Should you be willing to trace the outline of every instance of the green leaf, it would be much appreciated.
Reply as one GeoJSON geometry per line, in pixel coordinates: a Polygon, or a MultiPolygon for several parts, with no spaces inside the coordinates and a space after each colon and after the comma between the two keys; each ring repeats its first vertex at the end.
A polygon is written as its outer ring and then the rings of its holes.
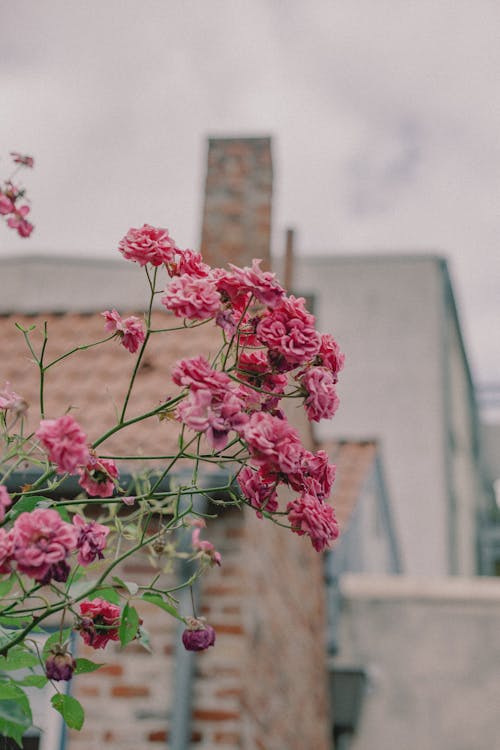
{"type": "Polygon", "coordinates": [[[7,595],[11,590],[16,580],[13,574],[6,579],[0,582],[0,597],[7,595]]]}
{"type": "Polygon", "coordinates": [[[71,519],[67,510],[64,506],[59,507],[58,505],[53,505],[52,508],[57,511],[58,515],[59,514],[63,521],[68,522],[66,523],[71,523],[71,519]]]}
{"type": "Polygon", "coordinates": [[[114,588],[110,587],[103,587],[95,590],[87,597],[91,601],[97,598],[103,599],[111,603],[118,605],[120,604],[120,597],[118,593],[114,588]]]}
{"type": "MultiPolygon", "coordinates": [[[[5,614],[0,617],[0,625],[5,625],[9,628],[17,628],[23,625],[26,625],[33,622],[33,617],[26,616],[22,615],[17,615],[13,613],[11,614],[5,614]]],[[[3,649],[3,646],[0,646],[0,649],[3,649]]]]}
{"type": "Polygon", "coordinates": [[[32,674],[27,676],[21,680],[16,681],[18,685],[29,687],[43,688],[47,684],[48,680],[46,676],[42,675],[32,674]]]}
{"type": "Polygon", "coordinates": [[[23,690],[18,686],[11,682],[6,683],[2,682],[0,685],[0,734],[10,737],[21,747],[22,743],[22,736],[27,729],[32,725],[32,716],[29,701],[23,690]]]}
{"type": "Polygon", "coordinates": [[[11,521],[15,520],[22,512],[32,512],[40,503],[47,507],[52,505],[52,501],[46,497],[40,496],[22,496],[13,506],[7,515],[8,520],[11,521]]]}
{"type": "Polygon", "coordinates": [[[0,651],[4,652],[4,650],[8,649],[9,644],[17,637],[18,633],[12,630],[6,630],[0,627],[0,651]]]}
{"type": "Polygon", "coordinates": [[[138,585],[134,582],[128,581],[124,581],[115,575],[112,579],[116,586],[126,589],[132,596],[136,595],[139,589],[138,585]]]}
{"type": "Polygon", "coordinates": [[[76,658],[76,667],[74,671],[74,675],[93,672],[97,670],[101,667],[106,665],[100,663],[96,663],[84,658],[76,658]]]}
{"type": "Polygon", "coordinates": [[[174,617],[181,621],[184,621],[182,617],[174,606],[165,601],[161,595],[157,593],[149,592],[145,592],[142,596],[143,600],[155,605],[167,612],[174,617]]]}
{"type": "Polygon", "coordinates": [[[83,708],[79,702],[73,697],[69,695],[60,693],[56,693],[51,699],[52,706],[61,714],[68,727],[78,730],[82,728],[85,716],[83,708]]]}
{"type": "Polygon", "coordinates": [[[37,666],[39,662],[38,656],[26,647],[27,646],[16,645],[8,651],[7,656],[0,657],[0,671],[10,671],[37,666]]]}
{"type": "Polygon", "coordinates": [[[63,644],[69,639],[71,632],[72,628],[65,628],[62,632],[58,631],[55,632],[47,638],[43,647],[42,654],[43,660],[45,661],[49,655],[50,650],[57,644],[63,644]]]}
{"type": "Polygon", "coordinates": [[[127,602],[123,610],[119,630],[119,636],[122,647],[124,647],[133,640],[137,636],[140,619],[136,609],[127,602]]]}
{"type": "Polygon", "coordinates": [[[140,625],[138,632],[138,642],[144,649],[150,653],[153,653],[151,646],[149,633],[140,625]]]}

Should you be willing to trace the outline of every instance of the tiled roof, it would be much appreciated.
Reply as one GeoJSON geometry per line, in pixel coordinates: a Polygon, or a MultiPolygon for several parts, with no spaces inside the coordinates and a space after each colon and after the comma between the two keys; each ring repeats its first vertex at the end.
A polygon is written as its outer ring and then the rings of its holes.
{"type": "MultiPolygon", "coordinates": [[[[77,352],[46,373],[46,417],[58,417],[69,408],[92,441],[116,423],[116,412],[121,406],[136,358],[122,347],[118,341],[113,341],[85,352],[77,352]]],[[[104,321],[100,314],[82,314],[72,312],[61,314],[28,315],[16,314],[0,316],[0,385],[9,380],[13,389],[29,402],[27,430],[36,429],[40,417],[38,371],[16,322],[27,328],[37,326],[31,337],[36,350],[40,350],[44,320],[48,325],[48,342],[45,361],[50,361],[76,346],[87,344],[105,337],[104,321]]],[[[127,417],[133,417],[152,409],[178,388],[171,382],[171,369],[175,362],[183,357],[214,353],[220,344],[220,332],[210,323],[196,328],[154,335],[151,340],[134,388],[127,417]]],[[[345,528],[374,462],[377,448],[375,442],[335,441],[316,446],[326,450],[337,467],[337,476],[332,499],[341,528],[345,528]]],[[[153,417],[121,431],[107,441],[100,450],[104,455],[168,455],[177,452],[178,425],[153,417]]],[[[154,319],[155,327],[176,326],[177,319],[166,313],[157,312],[154,319]]],[[[135,461],[133,467],[140,468],[135,461]]]]}
{"type": "Polygon", "coordinates": [[[377,445],[375,441],[331,441],[317,446],[326,451],[332,462],[338,467],[331,501],[335,509],[337,518],[342,532],[347,527],[351,516],[365,484],[373,468],[377,452],[377,445]]]}
{"type": "MultiPolygon", "coordinates": [[[[116,413],[121,407],[136,358],[115,340],[90,350],[77,352],[46,372],[46,418],[60,417],[69,407],[92,441],[116,423],[116,413]]],[[[99,313],[89,315],[66,313],[61,315],[47,314],[30,316],[15,314],[0,317],[0,385],[9,380],[13,389],[30,403],[28,414],[28,429],[35,429],[40,418],[38,369],[33,361],[22,334],[15,326],[16,322],[27,328],[36,326],[32,339],[36,351],[40,351],[44,320],[48,325],[48,343],[44,361],[50,361],[76,346],[87,344],[105,337],[104,320],[99,313]]],[[[171,380],[171,370],[174,363],[184,357],[215,352],[220,343],[220,334],[212,323],[188,330],[180,330],[152,336],[134,387],[127,418],[133,417],[155,408],[161,401],[178,390],[171,380]]],[[[176,451],[178,432],[176,424],[153,417],[145,421],[122,430],[103,444],[102,453],[117,455],[166,455],[176,451]]],[[[153,325],[158,328],[176,326],[180,322],[170,314],[158,312],[153,319],[153,325]]]]}

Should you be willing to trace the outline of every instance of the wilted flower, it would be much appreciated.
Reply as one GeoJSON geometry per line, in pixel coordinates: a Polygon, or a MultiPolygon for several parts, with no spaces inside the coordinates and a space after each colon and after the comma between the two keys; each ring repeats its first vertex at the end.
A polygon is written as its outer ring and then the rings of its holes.
{"type": "Polygon", "coordinates": [[[73,522],[78,534],[76,548],[79,550],[77,559],[79,564],[85,567],[91,564],[96,558],[101,559],[104,557],[103,552],[110,529],[103,525],[93,521],[87,523],[80,515],[74,515],[73,522]]]}
{"type": "Polygon", "coordinates": [[[57,645],[51,649],[45,664],[45,672],[48,679],[58,681],[69,681],[72,677],[74,671],[76,667],[76,663],[73,657],[67,650],[65,646],[57,645]]]}
{"type": "Polygon", "coordinates": [[[187,628],[183,631],[182,638],[183,644],[186,650],[191,651],[202,651],[214,645],[216,636],[215,631],[210,625],[206,624],[202,618],[186,617],[187,628]]]}
{"type": "Polygon", "coordinates": [[[104,600],[100,598],[96,598],[91,601],[87,600],[80,603],[80,607],[81,617],[77,627],[85,643],[95,649],[104,648],[110,640],[117,641],[119,638],[118,630],[121,612],[120,607],[104,600]]]}
{"type": "Polygon", "coordinates": [[[106,459],[97,457],[91,452],[85,465],[78,470],[80,475],[79,484],[92,496],[105,498],[112,496],[115,488],[114,480],[118,478],[119,473],[115,463],[112,459],[106,459]]]}
{"type": "Polygon", "coordinates": [[[105,330],[116,333],[120,338],[123,346],[132,353],[136,352],[145,339],[145,333],[142,321],[137,316],[130,316],[123,319],[115,309],[105,311],[101,314],[106,318],[105,330]]]}

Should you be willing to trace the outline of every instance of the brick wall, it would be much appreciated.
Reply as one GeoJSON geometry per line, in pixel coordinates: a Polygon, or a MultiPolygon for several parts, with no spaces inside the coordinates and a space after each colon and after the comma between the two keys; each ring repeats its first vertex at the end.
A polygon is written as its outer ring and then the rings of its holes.
{"type": "Polygon", "coordinates": [[[263,267],[270,267],[270,255],[272,180],[271,138],[214,139],[209,139],[201,245],[201,251],[207,263],[217,266],[225,266],[228,261],[240,265],[248,265],[254,257],[263,259],[263,267]]]}

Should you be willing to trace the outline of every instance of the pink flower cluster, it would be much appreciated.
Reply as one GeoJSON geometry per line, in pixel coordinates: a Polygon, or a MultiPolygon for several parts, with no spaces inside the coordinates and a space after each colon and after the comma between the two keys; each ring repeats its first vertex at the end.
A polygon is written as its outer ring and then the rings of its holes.
{"type": "Polygon", "coordinates": [[[188,396],[176,408],[176,417],[190,428],[200,433],[204,433],[215,450],[221,450],[226,447],[230,431],[236,431],[239,435],[249,419],[245,411],[245,395],[239,386],[233,382],[227,374],[213,369],[205,358],[201,356],[187,360],[183,360],[177,364],[172,373],[174,383],[189,388],[188,396]]]}
{"type": "MultiPolygon", "coordinates": [[[[25,191],[13,184],[11,180],[6,180],[0,190],[0,215],[7,216],[6,222],[9,227],[16,230],[20,237],[26,238],[30,236],[34,227],[26,218],[30,211],[30,207],[26,204],[18,205],[25,195],[25,191]]],[[[31,168],[34,166],[34,162],[33,157],[24,155],[17,152],[10,152],[15,164],[31,168]]]]}
{"type": "MultiPolygon", "coordinates": [[[[31,512],[24,512],[19,515],[9,532],[0,528],[0,573],[8,573],[15,564],[18,572],[26,575],[43,584],[48,584],[51,580],[66,581],[70,571],[69,558],[73,552],[77,552],[77,563],[86,567],[97,559],[102,559],[109,529],[95,521],[87,522],[79,515],[74,516],[72,524],[64,521],[56,510],[48,508],[39,508],[31,512]]],[[[10,499],[6,493],[1,493],[3,497],[4,507],[10,504],[10,499]]]]}
{"type": "MultiPolygon", "coordinates": [[[[287,295],[272,273],[261,270],[259,259],[243,269],[230,263],[229,269],[211,268],[193,250],[181,250],[165,230],[144,225],[142,229],[131,229],[118,247],[125,257],[141,264],[163,265],[171,279],[161,299],[162,304],[177,316],[194,321],[213,319],[238,345],[237,363],[226,372],[217,371],[202,355],[180,361],[173,370],[173,381],[187,392],[176,410],[176,418],[189,428],[205,436],[216,452],[227,446],[231,432],[248,447],[252,462],[239,473],[239,483],[243,494],[259,515],[278,512],[278,485],[286,484],[299,493],[297,499],[289,503],[287,509],[292,530],[301,535],[307,533],[316,549],[323,549],[339,534],[333,511],[326,503],[334,477],[334,467],[329,464],[323,451],[313,455],[303,447],[297,431],[286,421],[279,401],[288,394],[301,397],[308,418],[313,421],[332,418],[338,406],[336,384],[345,359],[332,335],[317,332],[314,316],[306,310],[304,299],[287,295]],[[294,380],[294,391],[286,392],[294,380]]],[[[114,311],[105,313],[114,322],[114,311]]],[[[201,544],[198,531],[194,544],[201,544]]]]}
{"type": "Polygon", "coordinates": [[[74,418],[68,414],[56,419],[42,420],[36,434],[42,444],[46,450],[50,461],[56,464],[59,473],[75,473],[79,465],[85,465],[89,458],[89,453],[86,436],[74,418]]]}
{"type": "Polygon", "coordinates": [[[11,389],[9,383],[5,383],[3,389],[0,389],[0,410],[7,412],[9,410],[16,414],[21,414],[25,412],[28,407],[28,405],[24,398],[20,396],[11,389]]]}
{"type": "Polygon", "coordinates": [[[144,326],[141,320],[135,316],[130,316],[126,318],[122,318],[117,311],[115,309],[105,311],[101,314],[106,318],[105,330],[116,334],[120,339],[122,344],[129,352],[134,353],[138,350],[140,345],[144,342],[145,338],[144,326]]]}

